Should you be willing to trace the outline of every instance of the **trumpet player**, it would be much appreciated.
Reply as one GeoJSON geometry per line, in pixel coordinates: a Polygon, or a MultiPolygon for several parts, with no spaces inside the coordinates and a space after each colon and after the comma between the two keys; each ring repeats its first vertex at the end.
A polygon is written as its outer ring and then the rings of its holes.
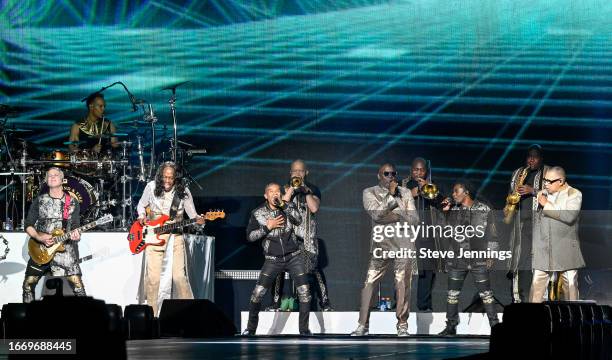
{"type": "Polygon", "coordinates": [[[507,205],[504,209],[505,220],[513,220],[510,235],[510,247],[512,254],[508,276],[512,281],[512,302],[525,302],[527,298],[532,278],[532,234],[537,231],[534,226],[534,220],[538,206],[537,193],[544,189],[543,185],[544,173],[550,168],[543,164],[543,150],[540,145],[535,144],[528,147],[524,166],[520,167],[513,172],[510,184],[510,195],[514,194],[520,196],[519,202],[515,206],[514,213],[507,205]]]}
{"type": "MultiPolygon", "coordinates": [[[[443,199],[436,186],[432,183],[430,170],[427,161],[421,157],[416,157],[411,164],[411,177],[402,181],[402,186],[408,188],[411,192],[419,218],[426,225],[434,225],[443,220],[442,207],[442,203],[443,199]]],[[[424,259],[418,258],[418,265],[417,296],[417,307],[420,312],[432,312],[432,293],[437,271],[441,271],[442,265],[440,259],[424,259]]],[[[433,250],[441,250],[440,245],[441,239],[435,238],[429,238],[425,239],[418,237],[416,241],[417,252],[422,248],[433,250]]]]}
{"type": "MultiPolygon", "coordinates": [[[[318,297],[320,308],[324,311],[332,311],[325,277],[320,265],[318,256],[319,254],[319,241],[317,229],[317,214],[319,210],[321,199],[321,193],[317,186],[307,181],[306,178],[309,173],[306,164],[303,160],[297,159],[291,163],[290,172],[290,181],[285,187],[285,192],[283,198],[284,201],[291,202],[295,204],[303,220],[296,228],[296,235],[303,249],[302,253],[307,273],[312,295],[318,297]]],[[[280,273],[277,277],[274,284],[273,302],[272,309],[277,310],[280,308],[281,298],[284,286],[285,273],[280,273]]]]}

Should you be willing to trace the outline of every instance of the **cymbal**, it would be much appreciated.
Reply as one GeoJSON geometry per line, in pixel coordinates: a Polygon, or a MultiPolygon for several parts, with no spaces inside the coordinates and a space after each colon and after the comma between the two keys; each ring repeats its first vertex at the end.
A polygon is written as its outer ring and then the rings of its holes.
{"type": "Polygon", "coordinates": [[[19,175],[29,175],[34,173],[28,172],[0,172],[0,176],[4,176],[19,175]]]}
{"type": "Polygon", "coordinates": [[[146,125],[150,125],[150,122],[148,122],[141,120],[124,120],[117,122],[116,125],[121,126],[129,126],[146,125]]]}
{"type": "Polygon", "coordinates": [[[195,146],[191,144],[177,139],[177,143],[182,145],[190,147],[194,147],[195,146]]]}
{"type": "MultiPolygon", "coordinates": [[[[117,132],[119,133],[108,134],[104,134],[100,137],[104,139],[115,137],[126,137],[130,135],[127,133],[121,133],[117,132]]],[[[99,136],[95,136],[96,138],[99,136]]]]}
{"type": "Polygon", "coordinates": [[[10,133],[23,133],[32,132],[33,130],[28,129],[24,129],[8,128],[4,128],[2,131],[10,133]]]}
{"type": "Polygon", "coordinates": [[[84,143],[84,141],[67,141],[62,143],[65,145],[78,145],[84,143]]]}
{"type": "Polygon", "coordinates": [[[183,81],[169,85],[161,89],[162,90],[173,90],[173,91],[178,87],[190,82],[192,81],[188,80],[187,81],[183,81]]]}

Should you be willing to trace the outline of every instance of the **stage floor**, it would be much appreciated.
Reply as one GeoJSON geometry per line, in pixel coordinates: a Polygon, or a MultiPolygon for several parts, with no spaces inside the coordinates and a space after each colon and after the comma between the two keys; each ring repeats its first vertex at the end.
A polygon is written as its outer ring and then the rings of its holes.
{"type": "Polygon", "coordinates": [[[305,338],[292,336],[259,336],[252,338],[238,336],[233,338],[209,339],[183,339],[175,338],[151,340],[127,341],[128,360],[145,359],[167,359],[170,353],[172,358],[179,359],[320,359],[405,359],[444,359],[486,353],[489,347],[489,339],[485,336],[442,337],[430,336],[412,336],[405,338],[399,338],[395,336],[374,336],[357,338],[346,336],[314,336],[305,338]]]}

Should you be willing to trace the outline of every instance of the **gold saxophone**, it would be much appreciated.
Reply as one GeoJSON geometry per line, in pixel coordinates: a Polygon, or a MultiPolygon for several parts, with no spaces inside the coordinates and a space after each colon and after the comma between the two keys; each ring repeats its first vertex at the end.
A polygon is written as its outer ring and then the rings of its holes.
{"type": "Polygon", "coordinates": [[[507,224],[511,223],[516,212],[516,208],[519,202],[520,202],[521,196],[518,191],[518,187],[523,185],[528,173],[528,167],[525,167],[520,174],[516,184],[513,192],[507,196],[506,201],[506,205],[504,208],[504,223],[507,224]]]}

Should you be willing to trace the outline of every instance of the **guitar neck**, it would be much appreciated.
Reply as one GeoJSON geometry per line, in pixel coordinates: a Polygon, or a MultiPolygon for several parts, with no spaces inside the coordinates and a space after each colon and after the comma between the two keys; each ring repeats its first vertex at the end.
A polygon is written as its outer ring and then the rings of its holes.
{"type": "Polygon", "coordinates": [[[63,242],[69,239],[70,237],[70,232],[74,231],[75,230],[79,231],[80,233],[84,232],[93,228],[97,225],[96,221],[89,223],[78,228],[74,229],[69,232],[67,232],[64,234],[55,238],[54,242],[57,243],[63,242]]]}
{"type": "Polygon", "coordinates": [[[178,222],[165,225],[159,227],[154,229],[154,233],[158,234],[165,233],[184,227],[194,224],[197,220],[197,218],[193,218],[195,219],[191,219],[178,222]]]}

